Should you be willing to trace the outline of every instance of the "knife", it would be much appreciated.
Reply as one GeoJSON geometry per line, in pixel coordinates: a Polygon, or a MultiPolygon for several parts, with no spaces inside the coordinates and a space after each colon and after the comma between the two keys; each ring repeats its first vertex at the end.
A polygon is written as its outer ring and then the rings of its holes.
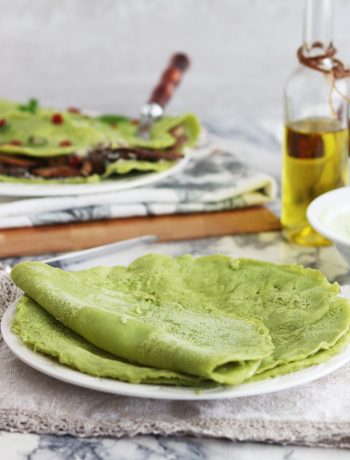
{"type": "MultiPolygon", "coordinates": [[[[37,261],[45,263],[55,268],[59,268],[63,269],[67,268],[70,264],[79,263],[105,255],[109,255],[115,252],[143,243],[151,243],[156,241],[160,238],[154,235],[145,235],[145,236],[134,238],[100,246],[84,250],[72,252],[58,256],[37,261]]],[[[0,272],[3,271],[9,275],[13,267],[10,265],[0,263],[0,272]]]]}
{"type": "Polygon", "coordinates": [[[159,237],[152,235],[148,235],[140,237],[134,238],[100,246],[84,250],[73,252],[59,256],[42,260],[40,261],[52,267],[64,269],[68,267],[71,264],[80,263],[99,257],[112,254],[115,252],[143,243],[151,243],[156,241],[159,237]]]}
{"type": "Polygon", "coordinates": [[[171,98],[176,88],[180,83],[184,73],[188,68],[190,64],[190,61],[187,55],[183,53],[177,53],[172,56],[168,66],[162,74],[159,82],[152,92],[150,97],[146,104],[144,104],[141,110],[138,131],[138,136],[144,139],[149,139],[150,128],[154,122],[163,116],[165,107],[171,98]]]}

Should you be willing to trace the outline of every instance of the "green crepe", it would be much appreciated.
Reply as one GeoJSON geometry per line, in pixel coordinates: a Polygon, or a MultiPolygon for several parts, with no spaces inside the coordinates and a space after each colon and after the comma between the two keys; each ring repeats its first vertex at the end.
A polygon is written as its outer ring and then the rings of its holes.
{"type": "Polygon", "coordinates": [[[298,371],[307,367],[320,364],[325,362],[333,356],[341,352],[346,345],[350,342],[350,328],[348,328],[344,335],[342,335],[339,339],[334,345],[329,348],[320,351],[316,353],[298,361],[288,362],[269,369],[255,374],[250,378],[249,377],[248,382],[252,382],[266,379],[271,378],[298,371]]]}
{"type": "MultiPolygon", "coordinates": [[[[5,124],[0,126],[0,153],[11,155],[22,155],[45,158],[75,154],[84,158],[88,151],[97,146],[107,146],[116,147],[120,146],[137,147],[160,150],[171,148],[175,143],[177,139],[168,131],[178,126],[182,126],[187,139],[180,150],[195,144],[200,133],[200,124],[195,114],[186,114],[178,116],[168,116],[154,123],[150,132],[150,139],[144,140],[137,136],[137,126],[129,119],[125,117],[110,115],[95,117],[87,116],[83,114],[38,107],[30,111],[18,103],[0,99],[0,120],[5,120],[5,124]],[[58,113],[63,118],[61,123],[53,123],[53,116],[58,113]],[[70,146],[60,146],[61,142],[69,140],[70,146]],[[19,141],[22,145],[11,145],[12,141],[19,141]]],[[[114,175],[123,175],[132,172],[161,172],[174,165],[174,161],[161,160],[157,161],[131,160],[120,159],[109,165],[103,176],[96,174],[86,177],[78,177],[58,179],[47,179],[39,177],[27,178],[0,175],[0,181],[27,183],[93,183],[114,175]]]]}
{"type": "Polygon", "coordinates": [[[292,265],[279,265],[218,255],[195,258],[184,256],[175,259],[168,256],[151,254],[138,259],[128,267],[102,267],[74,273],[64,272],[41,263],[27,262],[17,265],[12,272],[13,281],[28,294],[20,302],[15,318],[14,329],[30,347],[54,356],[60,361],[93,375],[102,375],[129,381],[157,382],[144,366],[154,367],[154,372],[171,371],[182,374],[178,376],[159,374],[159,381],[171,384],[198,385],[200,381],[208,379],[218,383],[233,385],[246,381],[266,378],[294,371],[326,360],[341,349],[349,341],[350,305],[347,300],[337,297],[338,287],[330,284],[319,271],[292,265]],[[116,370],[106,363],[94,348],[93,364],[85,357],[77,359],[76,348],[91,347],[91,343],[115,356],[116,370]],[[125,360],[136,370],[130,374],[118,366],[125,360]],[[52,317],[62,323],[59,330],[61,345],[57,346],[58,327],[52,317]],[[38,312],[45,313],[46,322],[37,320],[38,312]],[[184,379],[184,373],[197,377],[194,381],[184,379]],[[44,340],[44,346],[38,339],[39,334],[44,340]],[[42,333],[33,333],[34,328],[42,333]]]}
{"type": "Polygon", "coordinates": [[[18,304],[13,328],[21,337],[24,343],[31,347],[36,351],[48,354],[58,359],[61,363],[86,373],[101,377],[108,377],[132,383],[151,383],[190,386],[203,386],[201,379],[187,375],[169,371],[134,365],[130,363],[119,360],[113,355],[98,348],[56,320],[34,301],[25,295],[18,304]]]}

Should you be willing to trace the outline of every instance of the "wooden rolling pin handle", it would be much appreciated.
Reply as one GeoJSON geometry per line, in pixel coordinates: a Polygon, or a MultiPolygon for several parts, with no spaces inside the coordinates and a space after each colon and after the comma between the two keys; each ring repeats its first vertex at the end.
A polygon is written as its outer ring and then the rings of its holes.
{"type": "Polygon", "coordinates": [[[159,105],[163,108],[167,105],[173,94],[175,89],[180,83],[184,73],[188,68],[190,64],[190,60],[184,53],[178,53],[173,55],[169,65],[163,73],[161,77],[160,81],[152,93],[148,102],[151,103],[155,103],[159,105]]]}

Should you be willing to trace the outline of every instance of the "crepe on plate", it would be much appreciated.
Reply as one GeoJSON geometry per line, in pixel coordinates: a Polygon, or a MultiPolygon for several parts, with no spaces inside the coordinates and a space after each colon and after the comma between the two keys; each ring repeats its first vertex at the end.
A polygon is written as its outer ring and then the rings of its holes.
{"type": "Polygon", "coordinates": [[[280,375],[322,362],[340,351],[350,341],[350,302],[338,296],[339,286],[329,283],[321,272],[295,265],[278,265],[246,259],[234,259],[221,255],[206,256],[195,259],[187,255],[176,258],[157,254],[149,254],[138,259],[128,266],[100,267],[78,272],[65,272],[38,262],[22,262],[12,270],[13,281],[26,292],[17,305],[13,329],[29,347],[53,357],[62,363],[91,375],[109,377],[133,383],[162,383],[166,384],[200,386],[209,383],[232,385],[280,375]]]}
{"type": "Polygon", "coordinates": [[[34,183],[93,183],[111,177],[140,172],[161,172],[173,166],[186,153],[186,148],[195,144],[200,132],[200,125],[196,116],[192,114],[165,117],[154,123],[150,131],[150,139],[144,140],[137,136],[138,122],[122,116],[114,115],[89,116],[71,108],[65,111],[60,111],[39,107],[36,100],[32,100],[26,105],[0,99],[0,181],[34,183]]]}

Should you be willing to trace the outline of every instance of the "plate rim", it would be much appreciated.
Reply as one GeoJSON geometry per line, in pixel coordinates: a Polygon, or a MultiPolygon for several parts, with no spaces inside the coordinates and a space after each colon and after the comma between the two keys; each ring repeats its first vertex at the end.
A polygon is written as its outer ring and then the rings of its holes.
{"type": "Polygon", "coordinates": [[[94,377],[64,365],[41,353],[37,353],[23,343],[17,335],[10,328],[18,301],[9,306],[5,312],[1,321],[1,333],[4,341],[15,356],[27,365],[40,372],[58,380],[81,387],[102,392],[123,396],[163,400],[190,400],[194,401],[207,400],[232,399],[241,397],[256,396],[294,388],[326,376],[340,368],[350,361],[350,343],[345,346],[344,350],[323,363],[281,376],[231,387],[220,386],[210,389],[203,389],[199,391],[194,388],[178,387],[150,384],[134,384],[109,378],[94,377]]]}
{"type": "Polygon", "coordinates": [[[158,182],[169,177],[183,169],[189,162],[193,155],[194,149],[186,146],[185,155],[172,166],[164,171],[158,172],[144,172],[141,176],[135,177],[121,177],[114,180],[108,179],[98,183],[72,184],[34,184],[0,181],[0,196],[9,197],[40,197],[84,195],[122,191],[140,187],[158,182]]]}

